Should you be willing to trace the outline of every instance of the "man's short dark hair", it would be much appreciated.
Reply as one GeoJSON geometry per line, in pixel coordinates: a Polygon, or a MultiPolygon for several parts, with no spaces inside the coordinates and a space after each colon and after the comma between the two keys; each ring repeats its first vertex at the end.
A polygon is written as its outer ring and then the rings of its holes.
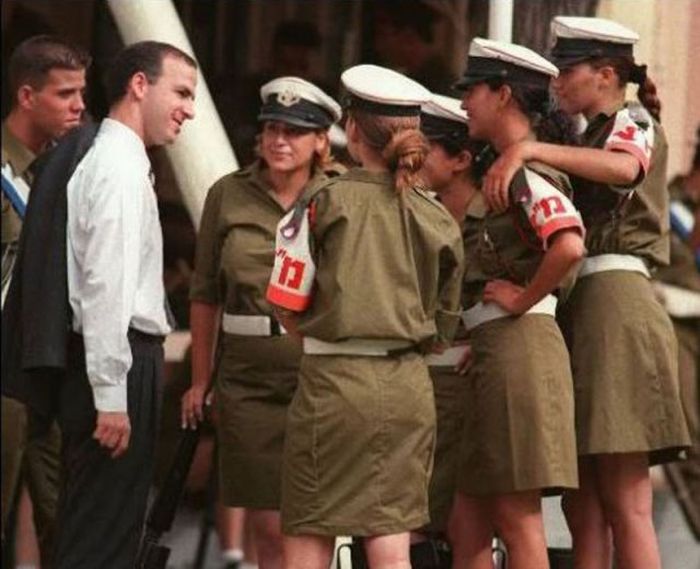
{"type": "Polygon", "coordinates": [[[135,73],[143,72],[150,84],[155,83],[162,74],[163,60],[167,57],[173,57],[184,61],[193,68],[198,68],[195,60],[185,52],[170,44],[154,41],[143,41],[131,45],[122,50],[113,61],[107,76],[106,92],[108,106],[112,105],[125,96],[129,82],[135,73]]]}
{"type": "Polygon", "coordinates": [[[37,90],[43,87],[50,71],[55,69],[70,70],[80,70],[87,69],[91,62],[91,58],[87,52],[80,47],[58,37],[46,35],[32,36],[17,46],[10,57],[8,65],[9,84],[13,100],[16,99],[18,89],[26,84],[37,90]]]}

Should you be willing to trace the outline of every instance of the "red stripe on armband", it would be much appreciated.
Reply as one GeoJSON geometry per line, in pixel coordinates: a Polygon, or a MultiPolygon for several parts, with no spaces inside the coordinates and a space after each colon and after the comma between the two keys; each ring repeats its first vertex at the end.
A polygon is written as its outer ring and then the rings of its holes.
{"type": "Polygon", "coordinates": [[[308,307],[311,301],[311,296],[305,296],[293,293],[286,289],[270,284],[267,289],[266,294],[266,299],[272,304],[296,312],[302,312],[308,307]]]}

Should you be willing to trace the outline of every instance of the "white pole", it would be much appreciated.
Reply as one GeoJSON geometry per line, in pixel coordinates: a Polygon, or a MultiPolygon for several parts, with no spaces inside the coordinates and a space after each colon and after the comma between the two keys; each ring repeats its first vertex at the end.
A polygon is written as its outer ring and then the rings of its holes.
{"type": "Polygon", "coordinates": [[[488,33],[490,39],[506,42],[512,42],[513,10],[513,0],[489,0],[489,24],[488,33]]]}
{"type": "MultiPolygon", "coordinates": [[[[194,120],[186,122],[176,142],[166,147],[183,199],[197,230],[207,190],[221,176],[238,168],[236,159],[200,69],[196,94],[195,108],[196,116],[194,120]]],[[[191,55],[195,55],[173,4],[171,0],[107,0],[125,45],[145,40],[164,41],[177,47],[191,55]]]]}

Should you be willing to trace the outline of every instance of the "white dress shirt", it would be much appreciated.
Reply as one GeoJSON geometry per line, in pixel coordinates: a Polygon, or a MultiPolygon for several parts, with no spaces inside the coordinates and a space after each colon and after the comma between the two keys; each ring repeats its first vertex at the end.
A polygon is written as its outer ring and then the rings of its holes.
{"type": "Polygon", "coordinates": [[[127,334],[129,327],[151,334],[165,335],[171,331],[165,311],[163,272],[162,234],[155,195],[150,176],[150,164],[142,139],[131,129],[119,121],[104,119],[93,145],[77,167],[67,185],[67,259],[69,300],[73,313],[73,330],[84,336],[87,372],[97,410],[127,412],[126,376],[132,364],[132,356],[127,334]]]}

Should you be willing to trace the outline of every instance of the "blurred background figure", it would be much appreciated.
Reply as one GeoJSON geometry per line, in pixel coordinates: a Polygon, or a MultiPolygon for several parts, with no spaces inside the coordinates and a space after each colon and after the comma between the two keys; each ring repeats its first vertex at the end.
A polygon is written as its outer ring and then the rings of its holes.
{"type": "Polygon", "coordinates": [[[698,129],[698,140],[690,171],[685,176],[676,176],[669,185],[671,205],[671,252],[670,265],[659,270],[656,275],[656,287],[658,295],[671,316],[679,345],[679,376],[682,402],[688,422],[693,445],[689,451],[687,461],[665,464],[664,471],[685,516],[687,522],[696,539],[700,542],[700,390],[699,386],[700,358],[700,274],[698,264],[698,243],[690,243],[700,224],[700,129],[698,129]]]}
{"type": "Polygon", "coordinates": [[[448,94],[452,92],[451,87],[456,78],[450,70],[447,61],[436,49],[434,45],[435,26],[440,16],[431,6],[424,2],[394,3],[374,0],[367,4],[374,14],[373,45],[381,64],[401,72],[420,83],[433,92],[441,94],[448,94]]]}

